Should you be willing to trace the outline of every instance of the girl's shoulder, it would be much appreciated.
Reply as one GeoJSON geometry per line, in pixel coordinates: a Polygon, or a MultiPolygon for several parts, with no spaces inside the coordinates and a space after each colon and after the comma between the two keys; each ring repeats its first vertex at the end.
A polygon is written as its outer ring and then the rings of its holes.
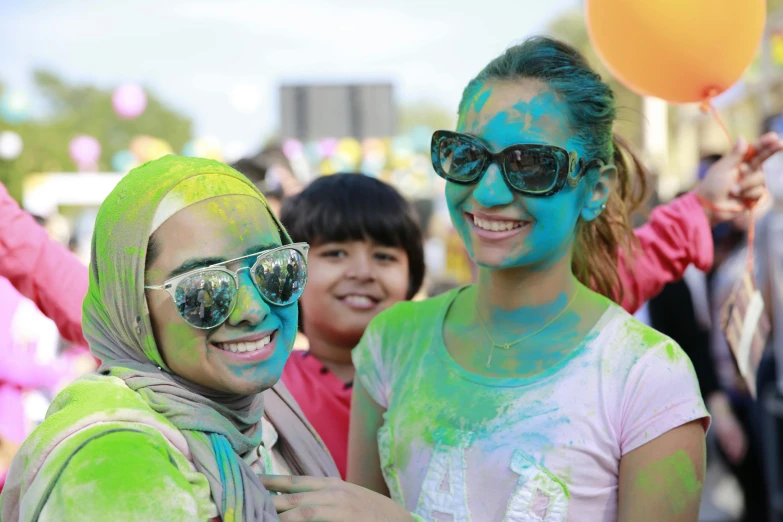
{"type": "Polygon", "coordinates": [[[592,343],[600,355],[604,365],[612,366],[622,374],[630,371],[635,367],[654,365],[669,366],[673,364],[691,366],[689,358],[678,344],[671,338],[639,320],[618,305],[611,303],[602,320],[603,325],[597,331],[592,343]]]}

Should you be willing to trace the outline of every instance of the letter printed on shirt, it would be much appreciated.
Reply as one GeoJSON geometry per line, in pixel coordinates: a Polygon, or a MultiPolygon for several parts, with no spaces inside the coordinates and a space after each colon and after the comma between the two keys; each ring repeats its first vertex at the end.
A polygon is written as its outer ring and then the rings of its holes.
{"type": "MultiPolygon", "coordinates": [[[[470,522],[471,518],[468,506],[467,487],[467,467],[465,451],[472,441],[472,434],[464,433],[457,434],[458,446],[454,447],[439,443],[434,446],[432,455],[421,489],[415,513],[428,520],[440,522],[470,522]]],[[[436,440],[442,440],[435,431],[436,440]]]]}
{"type": "Polygon", "coordinates": [[[513,454],[510,464],[510,469],[519,476],[517,487],[509,502],[503,522],[562,522],[566,520],[569,498],[567,486],[550,472],[536,463],[533,459],[520,450],[516,450],[513,454]]]}

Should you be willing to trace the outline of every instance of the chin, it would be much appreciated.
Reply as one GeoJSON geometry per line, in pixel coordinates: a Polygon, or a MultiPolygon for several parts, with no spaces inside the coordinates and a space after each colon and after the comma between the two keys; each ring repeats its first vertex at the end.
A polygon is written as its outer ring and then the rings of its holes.
{"type": "Polygon", "coordinates": [[[510,251],[503,249],[485,249],[474,254],[472,261],[477,265],[482,268],[499,270],[500,269],[514,268],[531,264],[531,260],[527,259],[530,256],[517,252],[510,251]]]}
{"type": "Polygon", "coordinates": [[[274,386],[280,379],[280,375],[275,376],[266,376],[262,381],[247,381],[243,380],[230,383],[230,392],[240,395],[254,395],[262,392],[274,386]]]}

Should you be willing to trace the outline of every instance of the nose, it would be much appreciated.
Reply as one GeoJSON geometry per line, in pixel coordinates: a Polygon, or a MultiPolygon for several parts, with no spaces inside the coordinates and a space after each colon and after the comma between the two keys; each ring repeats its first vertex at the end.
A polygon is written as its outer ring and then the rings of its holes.
{"type": "Polygon", "coordinates": [[[244,324],[248,326],[255,326],[261,323],[264,319],[271,311],[269,304],[262,298],[258,289],[251,276],[249,268],[245,267],[237,270],[239,286],[235,306],[227,321],[232,326],[239,327],[244,324]]]}
{"type": "Polygon", "coordinates": [[[473,196],[480,205],[486,208],[507,205],[513,202],[515,196],[506,183],[500,168],[496,163],[492,163],[477,184],[473,192],[473,196]]]}
{"type": "Polygon", "coordinates": [[[360,252],[349,257],[349,264],[347,268],[346,275],[348,278],[358,280],[363,282],[375,280],[375,276],[374,272],[375,268],[372,262],[372,252],[360,252]]]}

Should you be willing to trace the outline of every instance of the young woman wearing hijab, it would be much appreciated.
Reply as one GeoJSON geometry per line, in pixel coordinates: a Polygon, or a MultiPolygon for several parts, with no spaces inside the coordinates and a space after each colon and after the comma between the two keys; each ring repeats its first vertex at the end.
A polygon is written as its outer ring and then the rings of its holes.
{"type": "Polygon", "coordinates": [[[337,469],[324,446],[284,388],[276,384],[292,347],[297,328],[297,302],[306,281],[307,244],[293,244],[257,188],[235,170],[215,161],[167,156],[131,171],[108,196],[98,214],[92,245],[89,290],[83,306],[84,332],[93,353],[104,362],[99,371],[76,380],[55,399],[44,421],[23,444],[12,465],[0,503],[0,517],[4,522],[58,520],[262,521],[278,519],[267,491],[257,476],[261,473],[337,476],[337,469]],[[292,264],[297,270],[282,270],[276,280],[264,276],[292,264]]]}

